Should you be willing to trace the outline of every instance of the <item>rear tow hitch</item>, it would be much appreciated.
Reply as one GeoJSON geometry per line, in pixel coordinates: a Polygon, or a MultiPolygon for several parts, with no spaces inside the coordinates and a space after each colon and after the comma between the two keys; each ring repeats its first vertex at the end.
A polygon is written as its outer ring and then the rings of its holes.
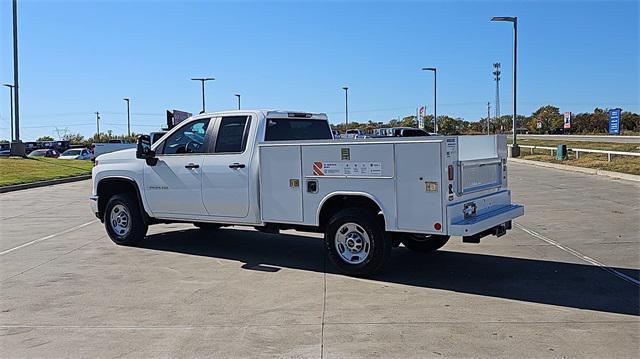
{"type": "Polygon", "coordinates": [[[512,223],[513,222],[509,221],[504,223],[486,230],[471,236],[463,236],[463,243],[473,243],[478,244],[483,237],[491,235],[495,235],[496,237],[500,237],[506,234],[506,232],[512,228],[512,223]]]}

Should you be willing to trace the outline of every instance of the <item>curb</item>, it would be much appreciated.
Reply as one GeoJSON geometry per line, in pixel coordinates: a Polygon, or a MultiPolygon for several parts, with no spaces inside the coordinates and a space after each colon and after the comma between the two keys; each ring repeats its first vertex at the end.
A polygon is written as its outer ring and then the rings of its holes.
{"type": "Polygon", "coordinates": [[[91,179],[91,175],[84,175],[82,176],[78,176],[62,178],[51,180],[41,181],[29,183],[13,185],[5,186],[0,188],[0,193],[12,192],[15,191],[28,189],[47,186],[60,184],[79,181],[91,179]]]}
{"type": "Polygon", "coordinates": [[[526,164],[543,167],[558,169],[567,171],[583,173],[587,174],[605,176],[613,178],[620,179],[637,182],[640,182],[640,176],[636,175],[610,171],[566,165],[545,162],[529,160],[514,158],[507,159],[512,162],[526,164]]]}

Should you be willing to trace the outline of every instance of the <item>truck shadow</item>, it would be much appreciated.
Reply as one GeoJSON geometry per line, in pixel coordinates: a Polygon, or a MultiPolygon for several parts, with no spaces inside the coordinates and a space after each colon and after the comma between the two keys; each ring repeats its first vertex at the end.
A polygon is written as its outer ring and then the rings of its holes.
{"type": "MultiPolygon", "coordinates": [[[[590,310],[640,316],[640,290],[636,285],[616,277],[600,268],[590,265],[447,251],[446,247],[442,250],[429,254],[414,253],[402,247],[394,249],[391,260],[383,273],[371,278],[372,280],[479,295],[590,310]]],[[[321,239],[295,235],[269,235],[258,232],[223,229],[209,232],[195,229],[161,233],[150,235],[137,246],[142,248],[238,261],[243,269],[276,273],[281,268],[287,268],[318,272],[339,273],[329,262],[325,263],[324,245],[321,239]]],[[[636,279],[640,276],[637,269],[612,268],[636,279]]]]}

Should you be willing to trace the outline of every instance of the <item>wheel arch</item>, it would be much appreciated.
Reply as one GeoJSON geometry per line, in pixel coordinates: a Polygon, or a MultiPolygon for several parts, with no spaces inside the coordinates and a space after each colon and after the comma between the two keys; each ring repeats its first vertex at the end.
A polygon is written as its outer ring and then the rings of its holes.
{"type": "Polygon", "coordinates": [[[316,216],[316,220],[319,227],[324,228],[333,214],[335,214],[338,210],[349,207],[362,207],[371,209],[379,215],[382,221],[382,228],[386,230],[387,221],[385,211],[378,198],[371,194],[366,192],[360,192],[343,191],[339,192],[333,192],[326,195],[319,203],[316,216]]]}
{"type": "Polygon", "coordinates": [[[133,194],[143,214],[145,222],[149,222],[150,217],[145,209],[140,189],[136,181],[129,177],[117,176],[108,176],[100,179],[96,186],[96,193],[98,197],[98,212],[100,220],[102,221],[104,217],[104,211],[107,203],[110,197],[116,194],[125,193],[133,194]]]}

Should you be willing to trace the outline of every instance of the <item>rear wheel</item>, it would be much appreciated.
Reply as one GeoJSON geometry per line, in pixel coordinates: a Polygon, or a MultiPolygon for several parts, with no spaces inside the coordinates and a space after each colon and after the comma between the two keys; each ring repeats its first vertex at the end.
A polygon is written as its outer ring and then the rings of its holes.
{"type": "Polygon", "coordinates": [[[194,225],[200,229],[205,230],[216,230],[220,228],[222,226],[219,224],[215,223],[199,222],[195,222],[194,225]]]}
{"type": "Polygon", "coordinates": [[[147,232],[148,226],[145,222],[138,204],[130,195],[124,194],[116,194],[109,199],[105,208],[103,221],[108,234],[113,242],[120,245],[132,245],[138,242],[144,238],[147,232]]]}
{"type": "Polygon", "coordinates": [[[392,244],[379,221],[375,213],[356,208],[350,208],[340,211],[331,218],[325,232],[325,243],[330,260],[341,271],[346,274],[356,276],[369,276],[380,270],[390,255],[392,244]]]}
{"type": "Polygon", "coordinates": [[[424,253],[432,252],[437,250],[444,246],[449,240],[450,236],[438,235],[412,234],[408,233],[403,233],[400,237],[403,245],[413,251],[424,253]]]}

